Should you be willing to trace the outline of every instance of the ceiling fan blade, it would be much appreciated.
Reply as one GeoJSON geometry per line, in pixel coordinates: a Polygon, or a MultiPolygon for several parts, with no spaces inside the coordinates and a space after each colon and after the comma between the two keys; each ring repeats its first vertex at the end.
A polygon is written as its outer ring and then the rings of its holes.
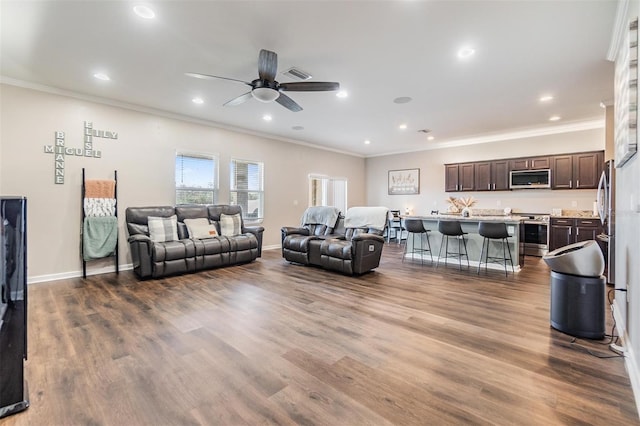
{"type": "Polygon", "coordinates": [[[288,83],[280,83],[279,89],[285,91],[332,91],[339,90],[340,84],[336,82],[292,82],[288,83]]]}
{"type": "Polygon", "coordinates": [[[245,84],[251,86],[251,83],[236,79],[218,76],[205,74],[188,72],[184,75],[201,79],[222,79],[227,80],[234,81],[245,84]]]}
{"type": "Polygon", "coordinates": [[[223,106],[236,106],[241,104],[247,101],[252,98],[252,96],[251,91],[232,99],[224,104],[223,106]]]}
{"type": "Polygon", "coordinates": [[[277,53],[263,49],[259,52],[258,72],[260,80],[274,81],[276,76],[277,70],[277,53]]]}
{"type": "Polygon", "coordinates": [[[276,99],[276,102],[288,109],[294,112],[298,112],[303,110],[295,101],[286,95],[280,92],[280,96],[276,99]]]}

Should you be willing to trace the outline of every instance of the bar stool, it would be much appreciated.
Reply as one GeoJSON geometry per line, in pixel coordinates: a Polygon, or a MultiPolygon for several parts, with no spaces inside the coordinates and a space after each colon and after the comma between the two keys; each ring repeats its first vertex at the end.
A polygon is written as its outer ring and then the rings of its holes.
{"type": "Polygon", "coordinates": [[[467,233],[462,231],[460,221],[438,221],[438,229],[442,236],[440,248],[438,255],[438,261],[436,265],[436,269],[438,266],[440,261],[443,245],[445,248],[445,267],[447,266],[447,257],[457,257],[459,261],[459,269],[462,270],[462,258],[464,255],[467,259],[467,267],[469,267],[469,261],[465,236],[467,233]],[[455,237],[458,241],[458,252],[449,252],[448,247],[448,242],[450,237],[455,237]],[[464,248],[464,253],[462,252],[462,248],[464,248]]]}
{"type": "Polygon", "coordinates": [[[406,231],[403,225],[403,221],[400,215],[400,210],[390,210],[391,217],[387,221],[387,243],[390,243],[391,238],[391,231],[395,232],[394,233],[394,237],[399,246],[401,244],[403,231],[406,231]]]}
{"type": "Polygon", "coordinates": [[[433,260],[429,238],[429,231],[424,228],[423,220],[419,219],[404,219],[404,226],[407,232],[407,241],[404,248],[402,261],[404,262],[408,249],[408,241],[410,236],[412,240],[412,261],[416,253],[420,253],[421,257],[421,264],[424,264],[423,252],[429,252],[431,259],[431,263],[433,260]],[[419,236],[420,246],[419,250],[416,248],[415,237],[419,236]],[[423,243],[423,236],[426,235],[427,244],[428,248],[424,248],[423,243]]]}
{"type": "Polygon", "coordinates": [[[483,236],[483,242],[478,269],[478,274],[480,274],[481,265],[483,261],[482,257],[485,252],[485,257],[484,261],[485,265],[485,271],[487,270],[487,266],[489,259],[496,261],[500,261],[499,264],[504,264],[505,276],[508,276],[507,263],[507,259],[511,263],[512,271],[514,273],[514,267],[509,245],[508,240],[509,234],[505,223],[491,222],[484,222],[480,221],[478,227],[478,231],[479,235],[483,236]],[[503,257],[489,256],[489,250],[490,240],[501,240],[503,255],[503,257]],[[506,256],[508,250],[508,259],[506,256]],[[485,244],[486,246],[486,254],[485,251],[485,244]]]}

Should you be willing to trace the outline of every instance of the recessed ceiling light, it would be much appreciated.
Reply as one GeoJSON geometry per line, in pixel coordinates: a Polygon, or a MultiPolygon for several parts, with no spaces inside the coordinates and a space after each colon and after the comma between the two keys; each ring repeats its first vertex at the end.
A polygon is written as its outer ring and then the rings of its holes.
{"type": "Polygon", "coordinates": [[[134,13],[140,17],[146,19],[152,19],[156,16],[153,10],[147,6],[143,5],[138,5],[133,8],[134,13]]]}
{"type": "Polygon", "coordinates": [[[272,121],[272,116],[268,114],[264,114],[266,115],[262,115],[264,116],[262,117],[264,121],[272,121]]]}
{"type": "Polygon", "coordinates": [[[400,124],[399,127],[398,125],[399,129],[403,130],[407,129],[407,124],[403,123],[404,124],[400,124]]]}
{"type": "Polygon", "coordinates": [[[541,102],[548,102],[554,99],[555,98],[551,95],[544,95],[539,98],[540,103],[541,102]]]}
{"type": "Polygon", "coordinates": [[[364,143],[365,144],[367,145],[371,143],[371,141],[369,140],[365,140],[364,143]]]}
{"type": "Polygon", "coordinates": [[[561,117],[556,115],[549,117],[549,121],[557,121],[561,119],[561,117]]]}
{"type": "Polygon", "coordinates": [[[339,98],[344,98],[348,97],[348,92],[344,90],[343,90],[336,92],[336,96],[339,98]]]}
{"type": "Polygon", "coordinates": [[[96,73],[92,75],[97,79],[105,81],[109,81],[110,79],[110,78],[107,74],[103,73],[96,73]]]}
{"type": "Polygon", "coordinates": [[[198,104],[203,104],[204,102],[205,101],[201,98],[193,98],[192,101],[193,103],[198,104]]]}
{"type": "Polygon", "coordinates": [[[435,139],[435,137],[433,136],[429,136],[428,135],[427,140],[431,141],[435,139]]]}
{"type": "Polygon", "coordinates": [[[412,101],[412,98],[410,97],[398,97],[394,99],[393,102],[397,104],[402,104],[407,103],[412,101]]]}
{"type": "Polygon", "coordinates": [[[457,53],[458,58],[463,59],[469,58],[470,57],[475,54],[475,49],[474,49],[470,47],[464,47],[460,49],[459,49],[457,53]]]}

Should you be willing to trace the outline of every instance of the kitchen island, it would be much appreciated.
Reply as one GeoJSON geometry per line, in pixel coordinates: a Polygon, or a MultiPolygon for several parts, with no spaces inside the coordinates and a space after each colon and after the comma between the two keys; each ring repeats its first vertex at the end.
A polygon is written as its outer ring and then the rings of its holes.
{"type": "MultiPolygon", "coordinates": [[[[523,240],[522,235],[523,229],[522,224],[525,217],[519,216],[475,216],[465,217],[453,214],[440,214],[424,216],[403,216],[402,219],[418,219],[422,220],[424,227],[428,232],[434,263],[437,262],[442,236],[438,229],[438,222],[442,220],[456,220],[460,222],[463,231],[469,233],[465,236],[470,268],[478,266],[484,238],[478,234],[478,223],[482,221],[491,222],[501,222],[506,224],[509,235],[508,240],[515,271],[518,272],[524,264],[524,251],[522,246],[523,240]]],[[[497,255],[498,249],[500,257],[502,254],[501,241],[490,240],[490,256],[497,255]]],[[[407,259],[411,259],[412,243],[413,238],[407,238],[407,259]]],[[[490,263],[486,266],[490,269],[505,269],[501,264],[490,263]]],[[[448,264],[458,264],[457,259],[447,259],[448,264]]],[[[430,261],[429,253],[424,253],[424,260],[430,261]]],[[[414,258],[419,259],[420,254],[415,254],[414,258]]],[[[463,268],[466,261],[463,257],[463,268]]],[[[422,244],[426,246],[426,241],[422,244]]],[[[451,251],[451,241],[449,247],[451,251]]],[[[444,248],[442,254],[444,258],[444,248]]]]}

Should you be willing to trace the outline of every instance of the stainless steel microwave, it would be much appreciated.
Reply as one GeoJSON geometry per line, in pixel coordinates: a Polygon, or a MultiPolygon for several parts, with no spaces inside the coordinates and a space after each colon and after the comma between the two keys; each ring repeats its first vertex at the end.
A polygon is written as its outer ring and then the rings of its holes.
{"type": "Polygon", "coordinates": [[[526,170],[510,171],[510,189],[530,189],[551,188],[551,169],[541,169],[539,170],[526,170]]]}

